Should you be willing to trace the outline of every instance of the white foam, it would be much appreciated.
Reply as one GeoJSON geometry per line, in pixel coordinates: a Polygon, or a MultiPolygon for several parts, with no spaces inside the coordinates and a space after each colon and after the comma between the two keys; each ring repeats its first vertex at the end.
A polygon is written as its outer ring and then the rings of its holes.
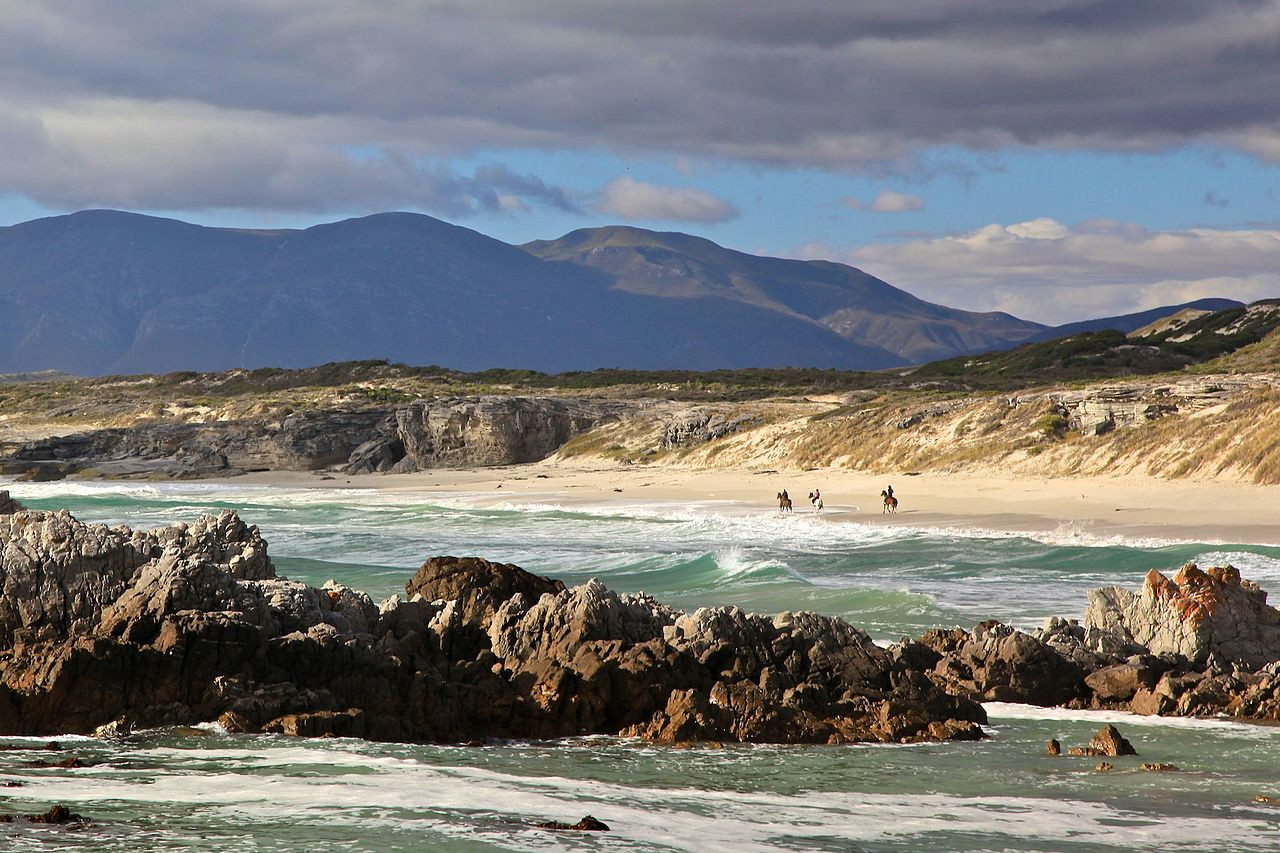
{"type": "MultiPolygon", "coordinates": [[[[344,754],[340,751],[279,748],[260,756],[234,750],[194,750],[188,758],[220,759],[259,768],[250,778],[239,772],[137,771],[129,778],[96,778],[85,775],[32,778],[10,796],[17,801],[83,803],[94,800],[200,806],[203,814],[222,821],[248,820],[278,824],[284,837],[290,827],[310,824],[337,827],[423,827],[460,839],[480,840],[509,849],[527,849],[547,839],[530,825],[545,819],[573,820],[587,812],[612,825],[608,843],[732,853],[775,848],[781,839],[931,846],[952,834],[977,835],[1011,848],[1072,837],[1073,844],[1145,849],[1173,846],[1195,849],[1192,839],[1204,840],[1199,849],[1247,848],[1254,840],[1266,844],[1255,819],[1247,813],[1205,817],[1141,814],[1102,802],[1046,796],[963,796],[942,794],[806,790],[794,794],[666,785],[653,787],[543,775],[530,776],[479,768],[425,765],[411,760],[344,754]],[[260,773],[265,766],[312,765],[334,775],[274,776],[260,773]],[[336,758],[378,771],[345,773],[327,763],[336,758]]],[[[172,751],[155,750],[136,757],[172,758],[172,751]]]]}
{"type": "Polygon", "coordinates": [[[985,702],[983,706],[991,720],[1046,720],[1079,721],[1120,724],[1142,727],[1221,731],[1244,737],[1253,737],[1272,741],[1280,732],[1274,727],[1255,724],[1223,717],[1203,718],[1145,715],[1116,710],[1071,709],[1056,707],[1044,707],[1017,703],[985,702]]]}

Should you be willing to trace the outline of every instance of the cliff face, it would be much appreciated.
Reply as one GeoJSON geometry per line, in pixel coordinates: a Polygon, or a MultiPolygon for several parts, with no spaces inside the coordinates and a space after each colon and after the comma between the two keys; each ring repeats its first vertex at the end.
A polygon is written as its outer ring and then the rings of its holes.
{"type": "Polygon", "coordinates": [[[316,470],[338,466],[348,473],[407,471],[449,466],[478,466],[524,463],[547,457],[575,435],[617,417],[626,404],[553,398],[494,396],[421,401],[397,408],[323,409],[298,413],[281,419],[261,419],[199,424],[157,423],[122,429],[105,429],[23,443],[0,459],[0,473],[56,477],[87,469],[102,475],[191,477],[228,476],[256,470],[316,470]]]}
{"type": "Polygon", "coordinates": [[[0,734],[49,734],[221,720],[228,728],[310,735],[337,734],[392,740],[464,740],[487,737],[554,737],[594,733],[627,734],[662,739],[704,738],[789,742],[897,741],[981,737],[982,707],[948,695],[876,647],[866,635],[840,620],[805,613],[766,618],[723,607],[684,615],[643,596],[617,596],[595,581],[573,589],[508,566],[477,560],[431,559],[410,582],[411,601],[393,598],[376,607],[364,594],[332,583],[320,590],[276,577],[260,533],[232,513],[149,532],[82,524],[67,513],[28,512],[0,515],[0,581],[7,593],[0,608],[0,734]]]}
{"type": "Polygon", "coordinates": [[[454,467],[525,463],[545,459],[574,436],[616,418],[626,407],[620,403],[549,398],[487,396],[418,402],[398,409],[380,425],[376,435],[355,449],[343,470],[348,473],[413,471],[437,467],[454,467]]]}

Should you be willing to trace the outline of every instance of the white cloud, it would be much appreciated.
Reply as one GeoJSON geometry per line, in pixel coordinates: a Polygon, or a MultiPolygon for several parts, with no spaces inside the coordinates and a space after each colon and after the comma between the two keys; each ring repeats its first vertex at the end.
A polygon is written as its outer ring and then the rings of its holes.
{"type": "Polygon", "coordinates": [[[876,212],[888,212],[892,213],[916,211],[924,209],[924,200],[918,196],[889,190],[885,190],[880,192],[874,200],[868,203],[852,197],[847,197],[843,199],[846,205],[856,210],[876,212]]]}
{"type": "Polygon", "coordinates": [[[610,182],[602,189],[598,200],[594,207],[597,211],[618,216],[628,220],[655,220],[706,223],[723,222],[739,214],[737,208],[709,192],[693,188],[661,186],[638,181],[628,176],[623,176],[610,182]]]}
{"type": "Polygon", "coordinates": [[[1136,224],[1094,219],[1071,226],[1044,218],[1006,225],[992,224],[969,232],[867,246],[843,252],[812,244],[797,251],[802,257],[826,257],[847,262],[929,301],[972,310],[1004,310],[1027,319],[1056,324],[1097,316],[1125,313],[1211,296],[1234,298],[1244,301],[1280,296],[1280,231],[1260,229],[1221,229],[1149,230],[1136,224]]]}

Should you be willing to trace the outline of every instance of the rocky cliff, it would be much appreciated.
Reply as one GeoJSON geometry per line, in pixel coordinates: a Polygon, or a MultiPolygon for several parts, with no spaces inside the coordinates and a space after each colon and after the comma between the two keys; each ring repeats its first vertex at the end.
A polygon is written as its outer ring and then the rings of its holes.
{"type": "Polygon", "coordinates": [[[182,478],[226,476],[261,470],[301,471],[339,468],[349,473],[414,471],[433,467],[513,464],[544,459],[575,435],[618,416],[627,404],[554,398],[492,396],[418,401],[398,407],[332,408],[298,412],[285,417],[203,423],[150,423],[128,428],[107,429],[25,442],[0,457],[0,472],[51,479],[82,471],[113,477],[160,476],[182,478]]]}
{"type": "Polygon", "coordinates": [[[489,737],[551,737],[597,733],[638,735],[662,740],[697,738],[792,742],[897,741],[981,737],[982,708],[968,699],[951,697],[843,621],[805,613],[761,617],[726,607],[681,614],[644,596],[617,596],[595,580],[572,590],[512,566],[447,558],[429,560],[409,583],[410,601],[393,598],[377,606],[364,594],[333,583],[318,589],[277,577],[259,532],[230,512],[150,532],[83,524],[66,513],[19,511],[0,518],[0,733],[48,734],[220,720],[229,728],[305,735],[338,734],[393,740],[466,740],[489,737]]]}
{"type": "Polygon", "coordinates": [[[430,468],[525,463],[546,458],[575,435],[617,418],[626,407],[623,403],[552,398],[486,396],[417,402],[397,409],[380,424],[375,434],[353,450],[343,470],[348,473],[405,472],[430,468]]]}

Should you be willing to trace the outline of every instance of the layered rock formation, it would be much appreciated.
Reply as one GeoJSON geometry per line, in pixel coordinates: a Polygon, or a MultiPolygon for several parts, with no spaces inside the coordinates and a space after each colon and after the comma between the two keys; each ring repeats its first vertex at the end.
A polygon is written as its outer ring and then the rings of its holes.
{"type": "Polygon", "coordinates": [[[25,442],[0,458],[0,474],[19,474],[46,479],[85,471],[114,477],[157,476],[184,478],[237,475],[248,471],[271,470],[307,471],[338,467],[347,473],[414,471],[433,467],[504,465],[544,459],[577,434],[618,416],[626,404],[551,398],[497,396],[420,401],[394,408],[326,409],[294,413],[286,417],[197,424],[179,423],[142,424],[126,429],[107,429],[25,442]]]}
{"type": "Polygon", "coordinates": [[[306,735],[341,734],[391,740],[465,740],[488,737],[553,737],[594,733],[627,734],[666,740],[698,738],[792,742],[896,741],[981,737],[982,707],[947,694],[843,621],[806,613],[761,617],[724,607],[683,614],[643,596],[617,596],[595,581],[573,589],[504,564],[446,558],[428,561],[410,582],[411,600],[391,599],[377,607],[367,596],[334,583],[318,589],[276,577],[259,532],[232,513],[144,533],[81,523],[66,513],[19,511],[0,518],[0,733],[41,734],[221,720],[228,728],[306,735]]]}
{"type": "Polygon", "coordinates": [[[1188,378],[1166,383],[1142,382],[1138,381],[1100,385],[1081,390],[1064,390],[1016,398],[1017,403],[1049,401],[1066,417],[1070,428],[1089,435],[1099,435],[1118,427],[1132,426],[1172,414],[1193,412],[1221,403],[1250,388],[1273,384],[1274,380],[1267,376],[1244,376],[1216,375],[1211,377],[1188,378]]]}
{"type": "Polygon", "coordinates": [[[379,424],[377,432],[353,450],[343,470],[348,473],[387,472],[406,472],[432,468],[525,463],[545,459],[574,436],[606,421],[615,420],[624,407],[619,403],[550,398],[484,396],[418,402],[399,408],[379,424]]]}

